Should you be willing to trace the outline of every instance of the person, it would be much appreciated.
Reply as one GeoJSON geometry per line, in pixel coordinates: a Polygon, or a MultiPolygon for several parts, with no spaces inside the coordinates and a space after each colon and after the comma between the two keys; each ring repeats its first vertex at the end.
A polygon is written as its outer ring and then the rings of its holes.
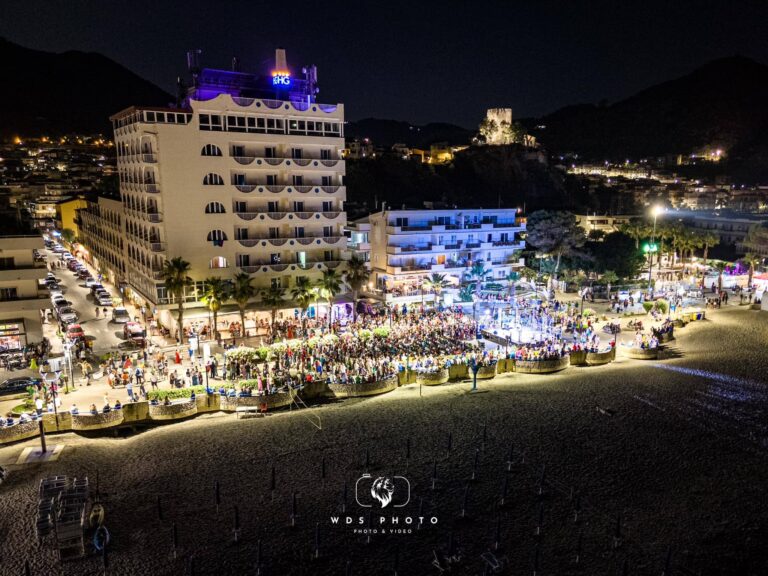
{"type": "Polygon", "coordinates": [[[35,403],[36,411],[39,417],[42,414],[43,410],[43,402],[39,395],[35,395],[35,403]]]}
{"type": "Polygon", "coordinates": [[[166,396],[163,403],[166,407],[167,406],[171,404],[170,400],[168,396],[166,396]]]}
{"type": "Polygon", "coordinates": [[[102,310],[104,318],[108,317],[107,316],[107,309],[105,306],[102,310]]]}
{"type": "Polygon", "coordinates": [[[120,410],[122,407],[122,405],[119,400],[116,400],[114,407],[115,410],[120,410]]]}
{"type": "Polygon", "coordinates": [[[156,372],[153,368],[151,371],[150,377],[151,389],[155,390],[156,389],[158,388],[158,377],[156,372]]]}
{"type": "Polygon", "coordinates": [[[73,403],[70,408],[70,413],[73,415],[78,415],[79,413],[79,411],[75,403],[73,403]]]}
{"type": "Polygon", "coordinates": [[[95,309],[95,315],[97,319],[99,318],[100,310],[101,309],[97,306],[95,309]]]}
{"type": "Polygon", "coordinates": [[[92,403],[90,407],[90,413],[93,415],[97,415],[98,413],[96,406],[92,403]]]}
{"type": "Polygon", "coordinates": [[[130,401],[135,403],[135,400],[133,394],[133,385],[132,381],[128,381],[126,388],[127,393],[130,401]]]}

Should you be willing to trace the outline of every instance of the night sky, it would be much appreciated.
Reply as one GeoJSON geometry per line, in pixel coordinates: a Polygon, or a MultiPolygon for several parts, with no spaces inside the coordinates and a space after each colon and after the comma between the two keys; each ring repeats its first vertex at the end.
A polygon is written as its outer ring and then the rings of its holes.
{"type": "Polygon", "coordinates": [[[31,48],[57,52],[72,49],[101,52],[172,93],[176,76],[185,72],[185,50],[201,47],[204,66],[228,68],[233,54],[240,58],[243,70],[264,69],[276,46],[287,48],[289,64],[298,72],[302,64],[317,64],[322,102],[345,102],[348,120],[369,117],[402,119],[416,123],[447,121],[474,128],[490,106],[513,107],[515,117],[541,115],[568,104],[618,100],[650,85],[685,74],[709,60],[739,53],[768,64],[768,3],[759,0],[606,2],[560,1],[360,1],[356,2],[284,0],[219,0],[172,2],[155,0],[1,0],[0,5],[0,36],[31,48]]]}

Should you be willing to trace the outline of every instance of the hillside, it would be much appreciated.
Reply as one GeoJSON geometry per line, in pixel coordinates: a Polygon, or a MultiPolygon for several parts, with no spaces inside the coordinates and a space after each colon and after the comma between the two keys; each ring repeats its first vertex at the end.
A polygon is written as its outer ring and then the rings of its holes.
{"type": "Polygon", "coordinates": [[[0,110],[7,112],[0,120],[0,136],[49,134],[54,135],[72,132],[85,133],[111,133],[111,127],[108,119],[110,115],[131,105],[167,105],[174,97],[101,54],[70,51],[58,54],[28,49],[0,38],[0,60],[3,64],[6,89],[0,91],[0,110]]]}
{"type": "Polygon", "coordinates": [[[346,123],[345,134],[347,138],[370,138],[375,145],[389,147],[396,143],[403,143],[408,146],[424,149],[437,142],[446,142],[452,145],[459,145],[468,144],[475,132],[449,123],[431,123],[419,126],[402,121],[371,118],[346,123]]]}
{"type": "Polygon", "coordinates": [[[721,148],[738,156],[748,156],[768,142],[768,66],[740,56],[736,56],[713,61],[685,76],[648,88],[631,97],[607,106],[583,105],[569,106],[535,121],[535,125],[544,125],[545,129],[533,129],[534,133],[543,145],[555,152],[574,152],[597,159],[687,154],[703,147],[721,148]]]}

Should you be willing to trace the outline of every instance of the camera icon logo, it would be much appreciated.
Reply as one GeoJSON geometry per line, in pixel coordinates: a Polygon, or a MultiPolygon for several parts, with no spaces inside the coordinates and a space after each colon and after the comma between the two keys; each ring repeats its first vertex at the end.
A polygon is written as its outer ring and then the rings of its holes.
{"type": "Polygon", "coordinates": [[[398,508],[406,506],[410,500],[410,482],[404,476],[381,476],[375,477],[366,473],[359,478],[355,485],[356,501],[360,507],[371,508],[377,505],[382,509],[387,507],[398,508]]]}

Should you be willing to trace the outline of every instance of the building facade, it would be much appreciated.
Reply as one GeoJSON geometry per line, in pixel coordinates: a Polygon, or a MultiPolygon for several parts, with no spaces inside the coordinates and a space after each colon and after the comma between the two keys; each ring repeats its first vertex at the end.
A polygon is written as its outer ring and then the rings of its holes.
{"type": "Polygon", "coordinates": [[[77,219],[79,232],[78,236],[79,242],[76,252],[90,263],[113,284],[117,284],[126,277],[125,213],[120,199],[100,196],[90,201],[85,209],[79,209],[77,219]]]}
{"type": "MultiPolygon", "coordinates": [[[[508,274],[523,265],[520,253],[525,247],[525,220],[516,209],[483,210],[479,209],[458,210],[404,210],[380,212],[369,216],[370,263],[373,283],[377,291],[385,295],[385,300],[394,302],[423,299],[422,286],[434,273],[445,275],[445,279],[455,286],[465,279],[474,263],[482,262],[489,273],[485,280],[504,283],[508,274]]],[[[425,300],[432,300],[434,296],[428,296],[425,300]]]]}
{"type": "Polygon", "coordinates": [[[0,352],[18,350],[31,343],[41,342],[43,336],[40,311],[49,307],[50,303],[46,293],[39,287],[39,281],[45,278],[48,271],[45,262],[35,258],[35,250],[44,250],[44,243],[41,235],[9,235],[0,237],[0,352]]]}
{"type": "Polygon", "coordinates": [[[316,103],[316,72],[313,66],[302,69],[302,76],[293,76],[286,63],[284,51],[278,50],[272,72],[261,75],[232,71],[198,68],[195,53],[189,56],[192,85],[183,104],[179,108],[131,107],[113,116],[121,208],[111,220],[102,217],[103,201],[83,212],[84,248],[110,262],[139,302],[159,311],[162,322],[173,325],[173,315],[166,312],[176,304],[161,280],[164,261],[178,256],[189,262],[194,283],[185,296],[188,308],[199,307],[206,277],[230,279],[242,271],[251,275],[255,287],[281,286],[287,293],[300,275],[316,281],[326,269],[342,270],[346,241],[343,230],[346,223],[343,148],[344,105],[316,103]],[[96,247],[108,230],[125,239],[123,252],[115,241],[96,247]]]}

